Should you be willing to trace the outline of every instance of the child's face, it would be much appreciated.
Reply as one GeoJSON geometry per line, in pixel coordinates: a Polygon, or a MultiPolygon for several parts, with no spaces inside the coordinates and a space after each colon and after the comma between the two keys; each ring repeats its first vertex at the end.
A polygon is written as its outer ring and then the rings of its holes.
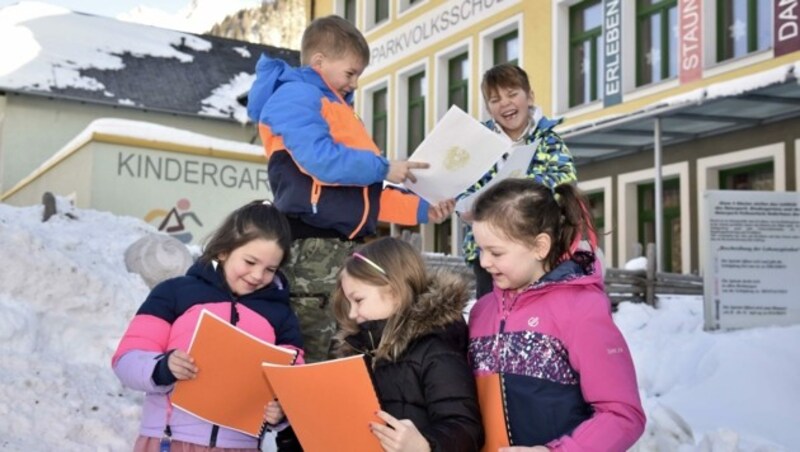
{"type": "Polygon", "coordinates": [[[529,107],[533,105],[533,98],[531,92],[526,92],[521,88],[498,87],[490,93],[485,99],[487,107],[491,116],[498,125],[512,138],[517,139],[527,126],[530,120],[529,111],[529,107]]]}
{"type": "Polygon", "coordinates": [[[311,60],[311,66],[319,72],[332,89],[339,93],[343,98],[356,89],[358,85],[358,80],[365,67],[361,59],[353,55],[352,52],[347,52],[344,56],[337,58],[328,57],[320,53],[314,55],[311,60]]]}
{"type": "Polygon", "coordinates": [[[349,275],[346,271],[343,271],[341,277],[341,284],[342,290],[349,303],[349,310],[348,317],[358,323],[361,323],[366,321],[387,319],[396,312],[399,306],[399,300],[392,293],[388,286],[377,286],[366,283],[349,275]]]}
{"type": "Polygon", "coordinates": [[[509,239],[498,231],[496,227],[484,221],[477,221],[472,224],[475,240],[480,249],[480,265],[490,273],[496,286],[502,289],[520,290],[539,280],[545,273],[542,251],[518,242],[509,239]]]}
{"type": "Polygon", "coordinates": [[[283,251],[275,240],[255,239],[231,251],[230,254],[219,256],[219,261],[223,263],[224,272],[227,284],[235,295],[243,296],[262,288],[271,283],[284,255],[283,251]]]}

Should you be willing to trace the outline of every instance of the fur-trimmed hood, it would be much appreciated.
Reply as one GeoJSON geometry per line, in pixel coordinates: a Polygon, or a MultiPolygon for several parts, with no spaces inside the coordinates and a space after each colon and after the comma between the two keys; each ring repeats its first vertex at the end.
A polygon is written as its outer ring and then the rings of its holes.
{"type": "Polygon", "coordinates": [[[402,355],[413,341],[432,334],[438,335],[458,349],[465,349],[466,345],[464,331],[466,325],[463,312],[469,299],[469,289],[464,277],[445,270],[437,270],[432,272],[428,291],[420,295],[415,302],[401,313],[402,319],[393,337],[382,337],[387,320],[372,321],[361,323],[359,332],[345,337],[345,332],[338,333],[336,338],[339,345],[337,352],[341,355],[360,353],[371,355],[383,341],[388,341],[396,356],[402,355]]]}

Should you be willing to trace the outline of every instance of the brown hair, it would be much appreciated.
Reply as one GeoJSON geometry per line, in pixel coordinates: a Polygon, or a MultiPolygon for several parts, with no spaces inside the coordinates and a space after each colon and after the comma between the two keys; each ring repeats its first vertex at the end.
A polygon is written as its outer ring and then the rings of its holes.
{"type": "Polygon", "coordinates": [[[347,257],[340,271],[332,298],[334,315],[345,336],[359,332],[357,323],[349,318],[350,304],[341,286],[342,272],[346,271],[349,276],[369,285],[387,288],[399,298],[399,308],[387,321],[380,344],[375,354],[376,359],[381,358],[394,360],[401,352],[395,339],[409,317],[407,313],[420,295],[429,287],[430,280],[421,254],[407,242],[396,238],[386,237],[372,241],[356,251],[383,269],[385,274],[363,260],[353,256],[347,257]]]}
{"type": "Polygon", "coordinates": [[[501,63],[489,69],[484,73],[481,85],[481,89],[484,99],[488,99],[492,95],[502,88],[521,88],[526,94],[533,93],[527,73],[519,66],[507,63],[501,63]]]}
{"type": "Polygon", "coordinates": [[[303,33],[301,44],[301,64],[309,64],[311,56],[319,51],[330,58],[343,58],[349,53],[356,57],[360,58],[365,67],[370,63],[370,48],[363,35],[352,23],[337,15],[331,15],[314,19],[303,33]]]}
{"type": "Polygon", "coordinates": [[[545,259],[545,269],[549,271],[566,259],[572,256],[584,234],[593,242],[595,235],[591,217],[587,208],[588,203],[578,188],[572,184],[561,184],[552,189],[531,179],[512,178],[503,180],[489,188],[478,197],[473,208],[473,221],[487,223],[511,240],[532,247],[535,239],[541,232],[550,235],[552,245],[545,259]]]}
{"type": "Polygon", "coordinates": [[[228,215],[222,223],[210,236],[199,259],[204,262],[209,262],[224,254],[228,254],[255,239],[274,240],[283,251],[282,265],[289,260],[291,241],[290,227],[287,220],[270,201],[255,200],[237,209],[228,215]]]}

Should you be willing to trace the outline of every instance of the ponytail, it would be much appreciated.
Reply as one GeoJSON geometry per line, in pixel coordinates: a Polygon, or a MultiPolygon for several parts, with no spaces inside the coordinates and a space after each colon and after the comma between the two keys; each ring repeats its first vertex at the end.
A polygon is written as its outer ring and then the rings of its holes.
{"type": "Polygon", "coordinates": [[[588,202],[578,188],[571,184],[562,184],[555,187],[553,191],[553,200],[558,204],[561,214],[560,223],[557,229],[558,233],[554,240],[553,249],[548,257],[550,268],[565,260],[570,259],[577,250],[584,237],[588,239],[592,252],[597,248],[597,239],[591,216],[588,207],[588,202]]]}

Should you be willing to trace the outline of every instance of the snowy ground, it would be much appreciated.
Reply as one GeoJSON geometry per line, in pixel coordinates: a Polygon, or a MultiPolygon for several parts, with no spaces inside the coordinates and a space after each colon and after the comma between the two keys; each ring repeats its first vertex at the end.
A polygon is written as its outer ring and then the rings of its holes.
{"type": "MultiPolygon", "coordinates": [[[[88,210],[71,210],[74,220],[62,213],[68,207],[59,199],[61,213],[42,224],[42,207],[16,208],[0,203],[0,255],[4,263],[0,279],[0,450],[23,451],[129,451],[137,432],[141,395],[121,387],[109,366],[117,341],[149,290],[139,276],[126,271],[123,255],[127,246],[155,229],[139,220],[88,210]]],[[[800,416],[800,326],[711,333],[702,331],[702,301],[697,297],[666,297],[659,300],[659,308],[624,303],[614,317],[632,348],[642,396],[648,416],[647,432],[634,449],[640,451],[788,451],[800,448],[800,416]]]]}

